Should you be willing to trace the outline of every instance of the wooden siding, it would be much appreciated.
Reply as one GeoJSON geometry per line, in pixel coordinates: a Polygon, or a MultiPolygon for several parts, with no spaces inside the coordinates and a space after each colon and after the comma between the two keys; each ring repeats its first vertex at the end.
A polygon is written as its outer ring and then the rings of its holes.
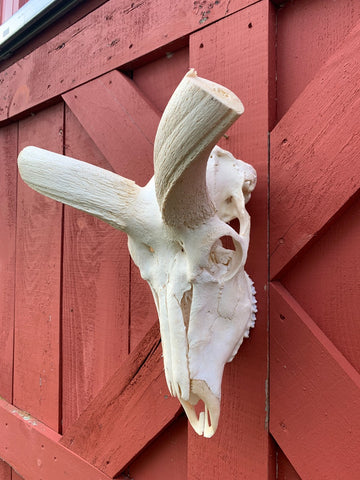
{"type": "Polygon", "coordinates": [[[177,2],[170,6],[163,0],[139,2],[90,0],[3,63],[0,74],[0,193],[1,279],[0,320],[0,459],[0,480],[78,479],[138,478],[145,480],[218,478],[260,480],[358,479],[360,475],[359,450],[359,276],[357,247],[360,240],[359,217],[359,84],[360,4],[355,0],[331,2],[325,0],[177,2]],[[196,436],[188,426],[177,401],[169,397],[164,379],[156,312],[150,292],[128,256],[126,236],[95,219],[51,201],[29,190],[18,178],[15,159],[20,149],[29,143],[85,160],[145,184],[152,175],[152,145],[158,121],[171,93],[189,66],[195,67],[199,74],[231,87],[245,103],[245,113],[220,144],[257,168],[259,181],[249,207],[252,218],[252,234],[247,270],[256,283],[259,311],[256,328],[224,373],[221,421],[216,435],[208,441],[196,436]],[[270,397],[268,365],[270,360],[270,397]]]}
{"type": "Polygon", "coordinates": [[[249,256],[245,268],[256,284],[259,310],[255,328],[251,333],[249,341],[245,340],[236,358],[225,369],[222,390],[222,411],[217,434],[207,442],[205,450],[202,439],[189,429],[189,448],[188,479],[235,478],[238,471],[246,478],[266,478],[268,474],[268,445],[266,403],[267,359],[267,310],[265,285],[267,281],[266,252],[267,235],[266,228],[267,166],[267,134],[269,126],[268,41],[269,5],[265,2],[260,2],[226,19],[192,35],[190,41],[190,64],[198,70],[199,75],[212,79],[227,86],[239,95],[245,106],[245,113],[227,134],[228,138],[222,140],[219,145],[229,150],[238,158],[250,161],[257,171],[258,177],[256,193],[249,204],[249,211],[253,220],[249,256]],[[247,54],[239,55],[238,45],[247,54]],[[257,459],[256,465],[252,460],[254,455],[257,459]],[[218,461],[211,461],[217,455],[218,461]]]}

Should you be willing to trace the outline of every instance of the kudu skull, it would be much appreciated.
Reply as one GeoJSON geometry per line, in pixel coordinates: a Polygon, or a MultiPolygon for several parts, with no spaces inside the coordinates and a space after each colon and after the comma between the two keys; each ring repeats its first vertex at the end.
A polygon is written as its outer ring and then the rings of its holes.
{"type": "Polygon", "coordinates": [[[256,171],[250,166],[215,145],[230,126],[243,112],[243,104],[231,91],[215,83],[198,77],[194,70],[189,70],[170,99],[159,124],[154,146],[154,176],[145,187],[140,187],[132,181],[98,167],[64,156],[34,147],[27,147],[20,153],[18,161],[21,176],[28,185],[40,193],[94,215],[127,234],[130,254],[151,288],[159,316],[166,381],[171,394],[178,397],[192,426],[199,435],[210,437],[215,433],[219,419],[222,375],[225,363],[231,361],[255,321],[256,304],[254,287],[244,268],[249,244],[250,218],[244,206],[256,184],[256,171]],[[194,407],[201,399],[204,404],[204,411],[197,415],[194,407]],[[230,226],[229,221],[239,219],[239,232],[230,226]],[[224,241],[225,237],[232,242],[232,249],[224,241]]]}

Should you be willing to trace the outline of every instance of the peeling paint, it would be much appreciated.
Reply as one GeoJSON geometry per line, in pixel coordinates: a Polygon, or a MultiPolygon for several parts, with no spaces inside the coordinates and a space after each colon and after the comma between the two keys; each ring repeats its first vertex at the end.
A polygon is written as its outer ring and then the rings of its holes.
{"type": "Polygon", "coordinates": [[[14,415],[16,415],[20,417],[25,421],[31,425],[33,426],[37,426],[38,424],[34,417],[33,417],[27,412],[21,410],[15,409],[14,409],[10,412],[14,415]]]}
{"type": "Polygon", "coordinates": [[[201,25],[208,21],[210,17],[211,12],[214,7],[220,4],[220,0],[211,1],[207,0],[194,0],[193,5],[193,10],[196,15],[201,15],[201,17],[199,21],[200,26],[201,25]]]}

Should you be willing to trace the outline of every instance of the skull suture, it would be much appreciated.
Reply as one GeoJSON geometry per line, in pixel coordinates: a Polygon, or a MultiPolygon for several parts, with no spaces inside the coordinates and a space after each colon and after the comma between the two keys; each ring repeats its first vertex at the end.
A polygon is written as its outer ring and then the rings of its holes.
{"type": "Polygon", "coordinates": [[[120,176],[89,164],[29,146],[19,154],[19,169],[24,181],[41,193],[92,214],[127,233],[129,250],[143,277],[150,285],[159,315],[166,380],[171,394],[178,397],[185,410],[191,424],[198,434],[210,437],[216,432],[220,411],[221,383],[225,363],[231,361],[255,321],[256,304],[254,286],[244,270],[249,243],[250,219],[245,207],[256,184],[256,172],[251,166],[234,158],[232,154],[216,146],[216,142],[243,111],[242,103],[233,93],[218,84],[199,78],[192,69],[184,78],[170,100],[160,122],[154,146],[155,177],[143,188],[120,176]],[[204,411],[197,416],[194,406],[201,399],[204,403],[204,411]],[[229,221],[238,218],[239,232],[230,226],[229,221]],[[228,247],[229,240],[234,248],[228,247]]]}

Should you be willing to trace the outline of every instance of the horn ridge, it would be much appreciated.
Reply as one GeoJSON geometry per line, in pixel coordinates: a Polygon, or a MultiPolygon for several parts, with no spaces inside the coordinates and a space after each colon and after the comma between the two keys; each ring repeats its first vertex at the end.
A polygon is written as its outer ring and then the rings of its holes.
{"type": "Polygon", "coordinates": [[[76,159],[48,151],[37,147],[29,146],[21,151],[18,158],[18,164],[21,177],[32,189],[48,197],[86,212],[103,220],[118,229],[130,233],[139,209],[136,208],[138,195],[141,189],[136,183],[112,172],[76,159]]]}
{"type": "Polygon", "coordinates": [[[196,73],[192,68],[185,76],[170,99],[159,124],[154,146],[155,187],[157,198],[164,222],[169,225],[177,225],[182,224],[190,227],[194,227],[214,214],[214,209],[206,191],[206,166],[208,157],[213,147],[227,130],[244,111],[241,101],[231,91],[216,83],[198,77],[196,73]]]}

